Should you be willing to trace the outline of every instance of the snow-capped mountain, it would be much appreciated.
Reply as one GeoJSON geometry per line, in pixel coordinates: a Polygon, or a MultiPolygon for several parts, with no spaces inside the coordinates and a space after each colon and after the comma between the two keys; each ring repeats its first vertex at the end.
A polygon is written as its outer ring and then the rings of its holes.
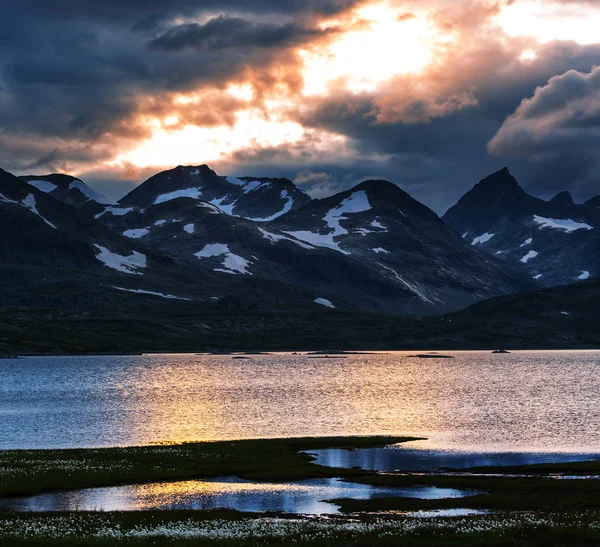
{"type": "MultiPolygon", "coordinates": [[[[369,181],[325,199],[313,200],[287,179],[220,177],[207,166],[179,167],[153,176],[115,204],[109,203],[78,179],[56,176],[16,178],[5,174],[12,192],[6,192],[7,203],[40,225],[45,223],[40,262],[62,264],[74,248],[86,260],[79,265],[70,260],[62,266],[72,268],[70,280],[77,277],[76,268],[102,278],[99,283],[128,297],[183,299],[206,302],[225,302],[230,295],[259,305],[296,306],[424,315],[448,312],[491,296],[538,288],[539,284],[522,271],[479,251],[446,226],[436,214],[388,181],[369,181]],[[52,231],[65,242],[63,247],[52,241],[52,231]]],[[[33,242],[23,242],[22,249],[35,246],[33,242]]]]}
{"type": "Polygon", "coordinates": [[[315,302],[328,301],[332,306],[351,307],[394,313],[430,314],[457,308],[487,297],[537,287],[535,283],[520,272],[490,258],[467,245],[430,210],[388,181],[368,181],[353,189],[322,200],[311,200],[288,180],[220,177],[206,166],[177,168],[152,177],[98,217],[114,231],[152,248],[220,274],[244,276],[298,285],[315,292],[315,302]],[[285,192],[293,202],[281,203],[281,195],[285,192]]]}
{"type": "Polygon", "coordinates": [[[443,220],[460,234],[467,243],[490,254],[527,270],[533,278],[548,286],[565,284],[600,276],[600,210],[596,205],[599,198],[594,198],[582,205],[575,204],[569,192],[561,192],[548,202],[527,194],[506,168],[483,179],[443,216],[443,220]]]}
{"type": "Polygon", "coordinates": [[[173,169],[156,174],[132,191],[118,202],[122,208],[135,207],[144,209],[182,197],[189,198],[209,203],[230,215],[249,219],[258,222],[269,222],[311,201],[310,197],[287,179],[246,177],[240,178],[219,176],[205,164],[198,166],[179,166],[173,169]]]}
{"type": "Polygon", "coordinates": [[[109,199],[94,190],[82,181],[69,175],[61,174],[52,174],[43,176],[26,175],[19,178],[40,191],[48,194],[60,201],[85,212],[92,215],[98,214],[108,206],[114,205],[109,199]]]}
{"type": "Polygon", "coordinates": [[[315,247],[332,250],[362,264],[364,270],[383,278],[395,286],[396,290],[410,295],[410,301],[415,309],[428,310],[456,309],[490,296],[534,288],[518,269],[505,267],[500,261],[487,257],[468,245],[441,221],[437,215],[391,182],[380,180],[372,180],[361,183],[352,189],[321,200],[317,200],[270,223],[282,233],[315,247]]]}
{"type": "MultiPolygon", "coordinates": [[[[68,307],[72,302],[74,284],[86,284],[107,289],[127,291],[130,286],[137,290],[172,295],[170,289],[184,290],[184,296],[204,292],[193,284],[199,273],[172,257],[146,247],[112,231],[104,223],[89,216],[76,205],[70,205],[52,196],[53,189],[48,185],[33,185],[0,169],[0,288],[0,303],[17,303],[21,305],[35,301],[40,305],[39,296],[45,302],[62,300],[68,307]],[[189,281],[181,287],[172,288],[172,279],[176,274],[189,281]],[[10,289],[16,285],[22,289],[10,289]]],[[[78,305],[86,306],[86,294],[81,294],[78,305]]]]}

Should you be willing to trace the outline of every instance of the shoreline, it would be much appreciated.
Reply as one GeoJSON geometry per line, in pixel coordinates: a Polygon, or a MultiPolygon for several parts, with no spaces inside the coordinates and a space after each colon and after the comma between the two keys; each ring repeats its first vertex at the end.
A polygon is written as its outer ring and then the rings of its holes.
{"type": "MultiPolygon", "coordinates": [[[[237,355],[256,356],[283,354],[289,354],[308,355],[315,352],[321,355],[351,355],[411,352],[443,351],[462,352],[493,352],[499,348],[494,346],[486,347],[471,347],[463,348],[436,346],[425,348],[416,346],[399,349],[395,348],[359,349],[343,350],[324,350],[319,348],[297,349],[263,349],[219,351],[204,351],[200,350],[194,351],[157,351],[127,352],[111,352],[53,353],[49,352],[39,353],[12,353],[0,355],[0,360],[21,359],[32,357],[109,357],[132,356],[167,356],[172,355],[233,356],[237,355]]],[[[600,347],[519,347],[501,348],[507,349],[509,353],[515,351],[600,351],[600,347]]]]}

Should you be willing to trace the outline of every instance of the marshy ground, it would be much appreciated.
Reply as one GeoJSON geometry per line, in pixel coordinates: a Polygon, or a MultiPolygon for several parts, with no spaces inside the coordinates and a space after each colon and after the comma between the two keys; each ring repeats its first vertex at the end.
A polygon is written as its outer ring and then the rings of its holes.
{"type": "Polygon", "coordinates": [[[395,497],[360,500],[332,500],[340,509],[340,514],[328,517],[298,517],[280,513],[254,514],[222,510],[201,511],[33,512],[0,511],[0,545],[7,545],[238,545],[542,545],[600,545],[600,481],[589,477],[600,476],[600,461],[511,467],[474,468],[454,473],[380,473],[358,469],[341,469],[315,465],[304,451],[326,448],[350,449],[382,446],[412,440],[404,437],[353,437],[347,438],[305,438],[207,442],[123,448],[45,450],[17,450],[0,452],[0,497],[5,498],[88,488],[233,476],[254,481],[275,482],[338,477],[357,483],[381,486],[429,486],[477,491],[473,496],[442,499],[395,497]],[[418,512],[453,509],[480,509],[488,514],[457,517],[422,518],[418,512]],[[583,478],[555,478],[564,476],[583,478]]]}

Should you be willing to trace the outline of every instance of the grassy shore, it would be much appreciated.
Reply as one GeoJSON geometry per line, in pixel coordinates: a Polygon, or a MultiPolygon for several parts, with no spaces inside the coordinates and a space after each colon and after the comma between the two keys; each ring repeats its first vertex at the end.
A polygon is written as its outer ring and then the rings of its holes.
{"type": "Polygon", "coordinates": [[[284,481],[329,477],[340,477],[367,484],[395,486],[426,485],[476,490],[478,494],[466,498],[427,500],[400,497],[368,500],[334,500],[344,514],[331,518],[291,518],[284,515],[251,515],[228,511],[163,511],[129,512],[19,513],[0,510],[0,545],[166,545],[467,545],[523,545],[600,545],[600,480],[554,480],[542,474],[600,475],[600,462],[594,462],[472,469],[469,474],[380,474],[357,469],[336,469],[315,465],[304,451],[326,448],[348,449],[380,446],[412,440],[405,437],[356,437],[351,438],[299,438],[197,443],[121,448],[52,450],[14,450],[0,452],[0,497],[30,495],[53,491],[115,485],[208,478],[231,475],[259,481],[284,481]],[[491,511],[488,515],[454,518],[408,518],[405,512],[451,508],[471,508],[491,511]],[[490,476],[490,471],[515,475],[511,477],[490,476]]]}

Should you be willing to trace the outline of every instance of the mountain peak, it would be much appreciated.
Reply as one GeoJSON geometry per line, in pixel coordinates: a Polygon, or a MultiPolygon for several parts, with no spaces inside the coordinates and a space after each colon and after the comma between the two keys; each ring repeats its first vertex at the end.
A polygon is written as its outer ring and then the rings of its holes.
{"type": "Polygon", "coordinates": [[[517,181],[510,172],[508,168],[504,167],[503,169],[489,175],[480,181],[476,186],[481,188],[496,189],[504,188],[505,189],[513,189],[520,188],[517,181]]]}
{"type": "Polygon", "coordinates": [[[571,194],[567,191],[562,191],[555,195],[550,201],[550,203],[560,205],[575,205],[571,194]]]}
{"type": "Polygon", "coordinates": [[[409,194],[397,185],[389,181],[381,179],[371,179],[362,182],[342,195],[360,191],[364,191],[368,197],[370,204],[381,211],[387,211],[394,215],[400,210],[404,214],[414,215],[436,223],[440,221],[439,217],[426,206],[416,200],[409,194]]]}

